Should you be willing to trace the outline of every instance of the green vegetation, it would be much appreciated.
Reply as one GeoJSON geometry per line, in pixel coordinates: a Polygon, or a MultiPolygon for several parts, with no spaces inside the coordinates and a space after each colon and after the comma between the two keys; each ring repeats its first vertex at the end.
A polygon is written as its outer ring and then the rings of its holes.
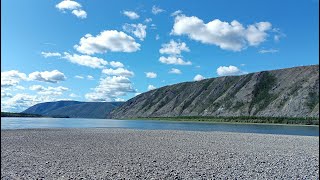
{"type": "Polygon", "coordinates": [[[252,114],[255,114],[260,111],[266,108],[275,98],[275,96],[271,94],[269,94],[269,92],[274,85],[276,80],[276,78],[268,72],[264,71],[266,72],[262,72],[261,75],[262,76],[258,82],[255,86],[253,92],[253,98],[249,108],[250,112],[252,110],[253,106],[256,106],[256,109],[254,113],[252,114]]]}
{"type": "Polygon", "coordinates": [[[21,113],[15,113],[5,112],[1,112],[1,117],[44,117],[41,115],[35,114],[21,113]]]}
{"type": "Polygon", "coordinates": [[[145,118],[147,117],[143,117],[131,118],[134,119],[138,119],[155,120],[159,120],[180,121],[194,121],[215,122],[224,122],[243,123],[259,123],[280,124],[290,124],[311,125],[319,125],[319,118],[317,117],[268,117],[246,116],[235,116],[231,117],[217,116],[180,116],[178,117],[151,117],[145,118]]]}

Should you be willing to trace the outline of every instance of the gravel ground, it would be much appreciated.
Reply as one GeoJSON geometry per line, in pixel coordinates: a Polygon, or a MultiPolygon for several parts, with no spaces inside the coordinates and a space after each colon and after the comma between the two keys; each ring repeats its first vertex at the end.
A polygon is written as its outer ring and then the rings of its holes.
{"type": "Polygon", "coordinates": [[[319,137],[256,134],[213,132],[174,131],[160,130],[138,130],[98,128],[96,129],[41,129],[19,130],[1,130],[1,179],[106,179],[319,179],[319,137]]]}

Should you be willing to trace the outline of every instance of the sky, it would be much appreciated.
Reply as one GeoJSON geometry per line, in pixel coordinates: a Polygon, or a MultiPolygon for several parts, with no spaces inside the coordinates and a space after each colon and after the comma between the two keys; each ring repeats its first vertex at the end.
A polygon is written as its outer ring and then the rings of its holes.
{"type": "Polygon", "coordinates": [[[198,81],[208,78],[244,74],[261,71],[286,68],[298,66],[318,64],[319,54],[319,0],[263,0],[259,1],[253,0],[207,0],[189,1],[167,0],[107,0],[74,1],[64,0],[41,1],[37,0],[3,0],[1,4],[1,111],[19,112],[37,103],[61,100],[94,101],[125,101],[137,95],[159,87],[189,81],[198,81]]]}

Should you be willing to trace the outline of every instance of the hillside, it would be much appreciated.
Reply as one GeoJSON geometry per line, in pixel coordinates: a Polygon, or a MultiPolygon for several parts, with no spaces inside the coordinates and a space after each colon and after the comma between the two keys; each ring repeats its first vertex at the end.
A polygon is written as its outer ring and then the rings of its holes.
{"type": "Polygon", "coordinates": [[[238,76],[230,76],[207,79],[196,82],[188,82],[162,87],[139,95],[129,100],[119,107],[115,109],[110,113],[109,117],[114,118],[156,117],[198,116],[245,116],[268,117],[317,117],[319,114],[319,65],[314,65],[310,66],[305,66],[269,71],[265,71],[238,76]]]}
{"type": "Polygon", "coordinates": [[[107,117],[110,112],[115,108],[122,104],[122,102],[88,102],[68,101],[59,101],[55,102],[52,102],[40,103],[33,106],[22,112],[22,113],[35,114],[39,114],[44,116],[55,117],[59,117],[82,118],[103,118],[107,117]]]}

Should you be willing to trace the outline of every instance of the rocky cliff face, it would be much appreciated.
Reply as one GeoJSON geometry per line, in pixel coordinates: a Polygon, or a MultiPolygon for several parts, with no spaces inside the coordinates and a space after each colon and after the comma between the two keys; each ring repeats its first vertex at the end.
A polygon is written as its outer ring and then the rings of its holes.
{"type": "Polygon", "coordinates": [[[119,107],[115,109],[110,113],[109,117],[114,118],[153,117],[195,116],[258,116],[287,117],[314,117],[319,116],[319,65],[306,66],[247,74],[248,75],[222,77],[207,79],[196,82],[188,82],[162,87],[139,95],[129,100],[119,107]]]}

